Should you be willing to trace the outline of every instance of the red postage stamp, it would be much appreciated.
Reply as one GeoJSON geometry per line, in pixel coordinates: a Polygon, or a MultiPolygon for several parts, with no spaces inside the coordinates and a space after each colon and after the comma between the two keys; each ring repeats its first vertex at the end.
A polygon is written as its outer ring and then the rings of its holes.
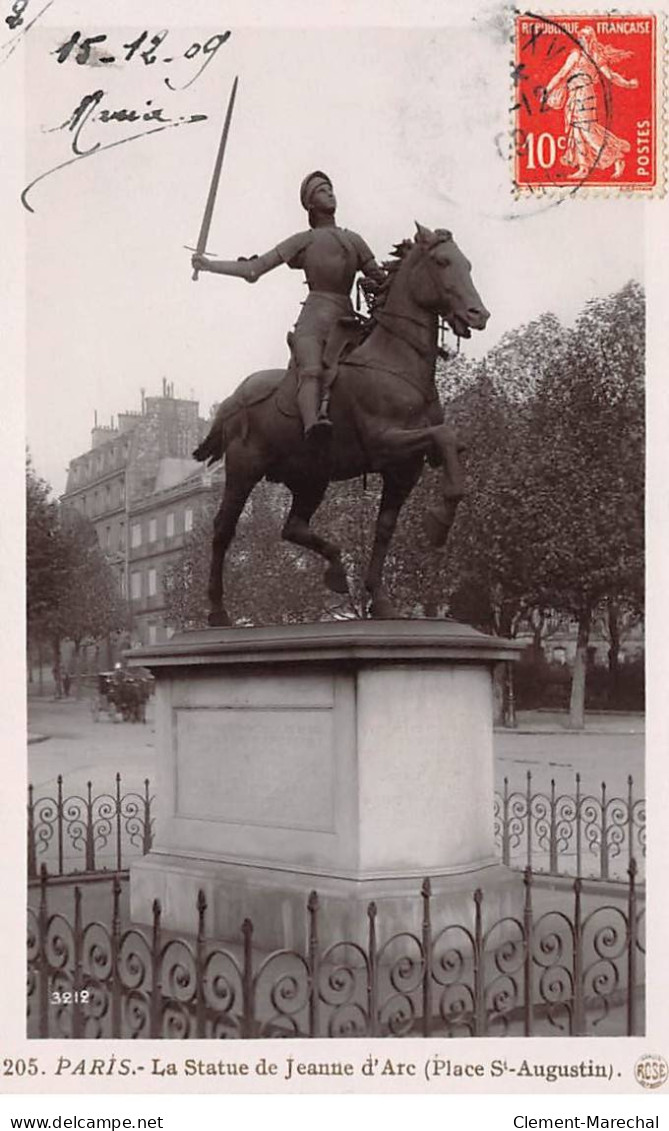
{"type": "Polygon", "coordinates": [[[629,192],[654,192],[660,184],[661,132],[658,127],[658,29],[656,15],[614,13],[609,15],[518,14],[515,21],[514,100],[514,179],[517,190],[591,187],[617,189],[629,192]]]}

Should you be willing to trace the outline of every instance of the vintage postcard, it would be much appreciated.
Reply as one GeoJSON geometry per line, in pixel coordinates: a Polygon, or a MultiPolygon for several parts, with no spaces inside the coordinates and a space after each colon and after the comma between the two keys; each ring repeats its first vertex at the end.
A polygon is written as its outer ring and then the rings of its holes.
{"type": "Polygon", "coordinates": [[[1,0],[0,87],[6,155],[3,297],[7,314],[2,551],[6,628],[4,634],[0,1091],[20,1095],[131,1096],[329,1092],[596,1099],[601,1118],[625,1097],[632,1118],[668,1087],[665,765],[666,511],[666,16],[658,6],[525,8],[490,2],[305,3],[1,0]]]}

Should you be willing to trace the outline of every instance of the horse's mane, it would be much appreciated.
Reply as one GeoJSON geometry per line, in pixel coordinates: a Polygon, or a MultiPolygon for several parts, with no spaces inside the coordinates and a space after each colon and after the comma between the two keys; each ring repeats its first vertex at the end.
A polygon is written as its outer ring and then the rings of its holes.
{"type": "Polygon", "coordinates": [[[414,242],[410,237],[394,245],[390,253],[390,257],[383,261],[381,265],[386,273],[386,278],[383,283],[379,285],[368,279],[362,279],[358,285],[364,296],[368,311],[369,321],[367,329],[371,330],[376,323],[376,315],[383,309],[398,271],[404,259],[414,246],[414,242]]]}
{"type": "MultiPolygon", "coordinates": [[[[377,284],[370,280],[362,279],[358,285],[364,296],[368,311],[368,322],[366,328],[367,333],[377,324],[377,314],[383,310],[389,294],[398,272],[404,260],[416,245],[416,241],[410,237],[394,245],[390,253],[390,257],[382,262],[382,266],[386,273],[386,278],[382,284],[377,284]]],[[[434,233],[436,243],[453,238],[451,232],[445,229],[436,229],[434,233]]]]}

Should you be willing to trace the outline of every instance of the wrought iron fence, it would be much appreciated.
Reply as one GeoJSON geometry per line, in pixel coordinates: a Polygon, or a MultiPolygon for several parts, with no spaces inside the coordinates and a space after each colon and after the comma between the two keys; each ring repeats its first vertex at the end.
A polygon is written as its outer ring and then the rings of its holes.
{"type": "Polygon", "coordinates": [[[439,902],[426,879],[416,902],[416,929],[407,928],[381,941],[376,904],[368,904],[365,944],[344,940],[321,944],[327,924],[327,910],[312,891],[305,910],[305,948],[262,953],[253,948],[254,923],[245,919],[238,943],[223,944],[207,938],[207,900],[200,890],[197,901],[198,930],[195,938],[176,938],[163,928],[159,901],[154,902],[151,928],[122,927],[121,919],[121,882],[113,879],[109,925],[83,919],[81,888],[74,888],[74,919],[49,911],[49,887],[44,874],[37,908],[28,912],[28,1035],[65,1038],[217,1038],[540,1035],[640,1034],[643,1030],[644,912],[639,903],[634,860],[618,902],[587,901],[580,878],[548,911],[537,905],[532,871],[525,870],[522,913],[488,923],[483,892],[474,892],[469,923],[439,924],[439,902]]]}
{"type": "MultiPolygon", "coordinates": [[[[558,792],[554,779],[548,789],[535,789],[531,772],[527,771],[525,790],[510,789],[508,777],[504,779],[503,790],[495,792],[494,811],[495,838],[503,863],[515,868],[531,867],[535,872],[624,882],[632,857],[644,865],[646,849],[646,805],[644,797],[635,797],[633,777],[628,776],[626,797],[610,796],[605,782],[598,795],[582,792],[580,773],[575,775],[575,793],[558,792]]],[[[78,871],[90,873],[123,870],[130,858],[150,852],[153,836],[152,797],[149,780],[145,779],[143,792],[122,792],[121,774],[116,773],[114,790],[94,795],[92,783],[88,781],[85,794],[63,796],[63,775],[58,776],[56,796],[35,797],[32,785],[28,792],[28,878],[36,881],[40,863],[46,862],[51,873],[62,876],[78,871]]]]}
{"type": "Polygon", "coordinates": [[[116,773],[114,790],[94,795],[91,781],[87,782],[85,794],[63,795],[63,775],[57,777],[56,795],[35,798],[33,785],[28,790],[27,834],[28,838],[28,878],[36,880],[40,862],[48,862],[50,872],[60,876],[77,871],[91,873],[105,871],[122,871],[130,857],[146,854],[151,848],[153,834],[152,801],[149,779],[145,779],[143,792],[122,792],[121,773],[116,773]]]}
{"type": "Polygon", "coordinates": [[[505,777],[502,793],[496,792],[494,809],[495,839],[504,863],[513,867],[527,867],[550,874],[624,881],[632,858],[644,864],[646,849],[646,803],[644,797],[635,797],[633,777],[627,776],[627,796],[609,796],[606,783],[602,783],[599,795],[582,792],[580,773],[575,774],[575,793],[559,793],[553,779],[548,790],[535,791],[531,771],[527,771],[525,790],[511,790],[505,777]]]}

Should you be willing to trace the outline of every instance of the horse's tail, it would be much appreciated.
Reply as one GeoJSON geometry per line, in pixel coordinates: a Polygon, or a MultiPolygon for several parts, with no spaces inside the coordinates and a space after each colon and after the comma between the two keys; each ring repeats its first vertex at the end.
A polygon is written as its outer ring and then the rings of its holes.
{"type": "Polygon", "coordinates": [[[207,462],[210,466],[222,458],[231,437],[229,430],[226,426],[242,407],[234,394],[221,403],[217,411],[208,434],[193,452],[193,458],[201,462],[207,462]]]}
{"type": "Polygon", "coordinates": [[[211,427],[207,435],[193,453],[195,459],[202,462],[206,461],[211,464],[221,459],[233,435],[238,435],[241,415],[241,436],[246,441],[249,429],[248,410],[257,404],[267,400],[274,394],[285,375],[285,370],[266,370],[252,374],[244,380],[234,393],[223,401],[217,411],[211,427]]]}

